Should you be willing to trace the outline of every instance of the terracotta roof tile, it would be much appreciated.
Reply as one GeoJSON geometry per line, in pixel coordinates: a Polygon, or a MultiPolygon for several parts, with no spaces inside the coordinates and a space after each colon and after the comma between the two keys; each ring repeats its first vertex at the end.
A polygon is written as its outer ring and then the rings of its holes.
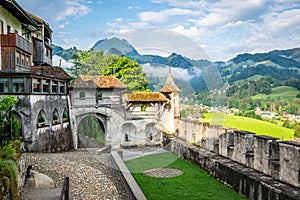
{"type": "Polygon", "coordinates": [[[56,66],[32,66],[31,68],[31,72],[36,73],[40,73],[40,74],[53,76],[55,78],[66,79],[71,80],[72,78],[65,72],[63,68],[56,66]]]}
{"type": "Polygon", "coordinates": [[[165,101],[167,100],[166,97],[164,97],[166,96],[159,92],[134,92],[136,93],[127,94],[127,95],[123,97],[125,101],[132,101],[130,102],[137,101],[165,101]]]}
{"type": "Polygon", "coordinates": [[[127,87],[119,80],[115,77],[113,76],[79,76],[79,77],[75,79],[76,80],[72,83],[71,87],[84,88],[106,88],[104,89],[113,88],[126,89],[127,87]]]}

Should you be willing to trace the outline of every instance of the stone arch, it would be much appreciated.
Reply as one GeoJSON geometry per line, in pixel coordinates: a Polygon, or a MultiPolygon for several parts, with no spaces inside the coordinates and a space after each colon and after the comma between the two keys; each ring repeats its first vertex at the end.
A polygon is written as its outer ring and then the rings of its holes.
{"type": "Polygon", "coordinates": [[[152,142],[150,141],[154,141],[158,134],[158,131],[156,127],[154,126],[157,124],[153,123],[150,123],[146,125],[146,135],[147,139],[145,140],[152,142]]]}
{"type": "Polygon", "coordinates": [[[77,138],[78,146],[82,148],[94,148],[101,147],[105,145],[106,127],[106,116],[103,115],[98,113],[85,113],[85,114],[75,117],[77,118],[76,122],[77,128],[77,138]],[[94,131],[95,128],[98,131],[94,131]],[[88,128],[83,128],[86,127],[88,128]]]}
{"type": "Polygon", "coordinates": [[[52,113],[52,124],[58,124],[60,121],[60,117],[57,109],[55,108],[52,113]]]}
{"type": "Polygon", "coordinates": [[[42,124],[46,125],[47,123],[47,116],[44,110],[42,110],[44,109],[40,110],[37,116],[37,118],[38,128],[40,125],[38,124],[42,124]]]}
{"type": "Polygon", "coordinates": [[[136,126],[131,123],[124,123],[121,128],[123,137],[124,137],[124,141],[127,142],[134,140],[135,137],[136,139],[136,134],[137,130],[136,126]]]}

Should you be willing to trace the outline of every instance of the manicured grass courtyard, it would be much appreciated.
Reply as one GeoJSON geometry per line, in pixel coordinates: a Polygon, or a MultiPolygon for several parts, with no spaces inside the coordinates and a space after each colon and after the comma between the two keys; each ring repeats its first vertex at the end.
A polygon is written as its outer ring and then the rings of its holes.
{"type": "Polygon", "coordinates": [[[167,200],[199,200],[203,199],[210,200],[232,200],[245,199],[245,198],[231,190],[226,186],[215,180],[207,173],[196,166],[183,159],[179,158],[171,153],[165,153],[150,155],[144,157],[131,160],[125,162],[130,171],[147,198],[150,200],[158,200],[162,199],[167,200]],[[175,168],[183,171],[183,175],[170,178],[156,178],[143,175],[144,170],[155,168],[167,168],[175,168]]]}
{"type": "Polygon", "coordinates": [[[206,113],[200,121],[207,122],[214,124],[221,125],[225,127],[238,129],[239,130],[243,130],[255,133],[258,135],[265,135],[274,137],[282,139],[282,138],[285,140],[293,138],[294,132],[294,130],[282,127],[272,123],[264,121],[251,118],[225,114],[223,113],[206,113]]]}

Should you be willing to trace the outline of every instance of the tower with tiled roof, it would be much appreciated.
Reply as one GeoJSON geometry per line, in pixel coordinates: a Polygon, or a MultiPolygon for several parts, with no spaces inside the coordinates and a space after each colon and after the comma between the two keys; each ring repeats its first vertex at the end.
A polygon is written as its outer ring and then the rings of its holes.
{"type": "Polygon", "coordinates": [[[167,79],[164,85],[160,91],[161,93],[165,95],[167,99],[167,103],[165,112],[165,116],[163,118],[162,123],[164,123],[165,128],[166,128],[172,133],[174,133],[177,127],[176,126],[176,119],[179,119],[180,115],[179,100],[179,94],[180,90],[173,80],[173,76],[172,75],[170,67],[167,78],[167,79]]]}

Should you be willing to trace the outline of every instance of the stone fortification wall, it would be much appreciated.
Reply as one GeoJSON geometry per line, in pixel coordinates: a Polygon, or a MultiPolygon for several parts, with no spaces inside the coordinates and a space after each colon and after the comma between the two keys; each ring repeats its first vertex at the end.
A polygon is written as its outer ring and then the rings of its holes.
{"type": "Polygon", "coordinates": [[[277,138],[266,136],[261,136],[251,132],[221,128],[220,126],[212,126],[207,123],[202,123],[197,121],[185,120],[180,120],[180,128],[175,135],[182,140],[200,147],[223,157],[227,158],[249,168],[253,169],[271,177],[275,180],[279,180],[299,189],[300,185],[300,144],[295,142],[287,141],[281,141],[277,138]]]}
{"type": "Polygon", "coordinates": [[[230,159],[216,154],[208,150],[194,145],[182,140],[178,139],[171,139],[169,144],[165,147],[170,151],[177,155],[182,157],[187,160],[197,165],[204,170],[208,172],[215,178],[221,182],[225,184],[235,191],[239,193],[244,195],[250,199],[257,200],[267,200],[280,199],[293,200],[300,199],[300,192],[299,188],[290,185],[276,180],[276,179],[271,177],[230,159]]]}

